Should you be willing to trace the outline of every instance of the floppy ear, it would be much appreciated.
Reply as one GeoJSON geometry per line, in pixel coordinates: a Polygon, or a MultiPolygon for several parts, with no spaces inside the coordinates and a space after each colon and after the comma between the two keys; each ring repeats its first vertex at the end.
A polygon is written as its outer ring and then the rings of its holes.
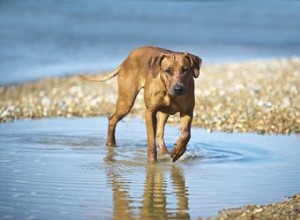
{"type": "Polygon", "coordinates": [[[149,66],[150,72],[151,73],[153,78],[157,77],[158,73],[159,74],[161,63],[165,56],[166,55],[162,54],[161,55],[154,57],[151,58],[149,62],[149,66]]]}
{"type": "Polygon", "coordinates": [[[200,68],[202,63],[202,59],[197,56],[187,53],[186,54],[187,58],[190,60],[192,71],[193,69],[193,75],[196,79],[199,76],[200,72],[200,68]]]}

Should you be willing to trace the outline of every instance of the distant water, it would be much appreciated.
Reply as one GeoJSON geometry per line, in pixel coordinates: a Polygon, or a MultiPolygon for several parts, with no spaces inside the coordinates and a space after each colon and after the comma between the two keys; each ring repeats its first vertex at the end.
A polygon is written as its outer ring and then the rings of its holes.
{"type": "MultiPolygon", "coordinates": [[[[192,135],[187,151],[178,162],[172,163],[169,158],[159,156],[159,163],[155,165],[147,164],[146,128],[141,120],[126,120],[119,124],[117,131],[117,148],[106,148],[105,142],[107,118],[99,118],[47,119],[33,121],[21,120],[11,123],[0,124],[0,219],[138,219],[194,219],[201,217],[215,216],[220,209],[237,207],[248,204],[268,204],[286,199],[289,196],[300,192],[300,150],[299,145],[300,137],[296,135],[285,136],[281,135],[233,134],[216,132],[208,134],[205,130],[193,128],[192,135]]],[[[170,151],[179,135],[178,127],[166,126],[166,145],[170,151]]]]}
{"type": "Polygon", "coordinates": [[[0,84],[16,83],[39,78],[76,73],[80,71],[100,71],[113,69],[122,61],[133,48],[143,45],[155,45],[181,51],[188,51],[202,57],[206,63],[232,61],[261,58],[282,57],[300,55],[300,1],[286,0],[221,1],[105,1],[91,0],[87,1],[71,0],[48,0],[38,1],[30,0],[22,1],[0,0],[0,84]]]}

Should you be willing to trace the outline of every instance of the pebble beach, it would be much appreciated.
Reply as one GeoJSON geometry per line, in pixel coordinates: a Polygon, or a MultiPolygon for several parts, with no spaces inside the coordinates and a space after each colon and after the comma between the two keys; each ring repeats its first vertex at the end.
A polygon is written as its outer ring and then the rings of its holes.
{"type": "Polygon", "coordinates": [[[300,218],[300,196],[299,194],[289,198],[284,201],[272,204],[266,205],[247,205],[243,207],[239,208],[223,210],[219,212],[218,216],[215,218],[208,218],[211,220],[241,219],[242,220],[255,219],[259,220],[260,219],[285,219],[296,220],[300,218]]]}
{"type": "MultiPolygon", "coordinates": [[[[199,78],[195,80],[196,84],[196,102],[193,125],[205,129],[210,132],[214,131],[237,132],[254,132],[262,134],[281,134],[300,133],[300,57],[293,58],[246,62],[209,65],[204,64],[199,78]]],[[[76,75],[54,78],[50,78],[19,85],[0,86],[0,122],[8,122],[24,118],[35,119],[47,117],[79,117],[108,116],[114,112],[117,95],[117,77],[108,81],[100,83],[83,81],[76,75]]],[[[144,108],[143,97],[143,91],[138,96],[130,115],[143,117],[144,108]]],[[[169,119],[169,122],[177,122],[180,118],[176,115],[169,119]]]]}

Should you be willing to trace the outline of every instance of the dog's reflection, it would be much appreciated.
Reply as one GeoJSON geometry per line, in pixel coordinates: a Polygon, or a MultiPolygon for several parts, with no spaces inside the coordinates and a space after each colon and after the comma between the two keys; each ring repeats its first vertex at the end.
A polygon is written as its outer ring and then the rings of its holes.
{"type": "Polygon", "coordinates": [[[105,160],[108,162],[107,179],[112,188],[113,198],[113,219],[167,219],[171,218],[178,219],[190,219],[188,203],[188,192],[186,187],[184,178],[180,169],[174,165],[167,168],[163,168],[158,165],[146,165],[146,177],[143,183],[143,189],[141,194],[138,186],[134,186],[131,181],[121,169],[119,169],[114,160],[114,150],[110,148],[105,160]],[[173,201],[175,196],[176,202],[173,201]]]}

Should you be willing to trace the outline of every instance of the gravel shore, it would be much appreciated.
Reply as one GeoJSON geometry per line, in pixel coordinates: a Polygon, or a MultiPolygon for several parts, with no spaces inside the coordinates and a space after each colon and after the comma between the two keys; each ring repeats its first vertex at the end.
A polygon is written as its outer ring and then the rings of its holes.
{"type": "Polygon", "coordinates": [[[244,206],[240,208],[223,210],[219,212],[218,216],[214,218],[207,218],[210,220],[229,220],[233,219],[246,220],[280,220],[300,220],[300,194],[293,196],[287,200],[280,202],[268,205],[250,205],[244,206]]]}
{"type": "MultiPolygon", "coordinates": [[[[196,104],[193,125],[207,129],[208,131],[245,132],[270,133],[281,134],[300,133],[300,58],[279,59],[260,61],[254,61],[242,63],[232,63],[213,65],[203,65],[200,76],[196,81],[196,104]]],[[[19,119],[26,118],[33,119],[47,117],[72,117],[76,116],[83,117],[103,115],[107,116],[113,113],[117,96],[117,78],[101,83],[81,81],[77,75],[64,77],[45,79],[20,85],[0,86],[0,122],[8,122],[19,119]]],[[[290,200],[265,206],[246,206],[236,209],[221,211],[217,219],[300,219],[300,195],[295,195],[290,200]]],[[[143,95],[142,91],[137,99],[131,115],[142,116],[144,111],[143,95]]],[[[171,123],[178,121],[178,115],[170,118],[171,123]]]]}
{"type": "MultiPolygon", "coordinates": [[[[236,131],[243,132],[272,133],[279,134],[300,133],[300,58],[291,58],[262,61],[254,61],[242,63],[234,63],[203,66],[200,76],[196,81],[196,104],[193,125],[201,127],[211,131],[216,130],[230,132],[236,131]]],[[[117,78],[101,83],[81,81],[76,75],[65,77],[46,79],[21,85],[0,86],[0,122],[7,122],[22,118],[62,117],[109,115],[113,113],[117,96],[117,78]]],[[[144,109],[143,95],[141,91],[130,114],[143,116],[144,109]]],[[[179,116],[175,115],[169,121],[177,121],[179,116]]]]}

